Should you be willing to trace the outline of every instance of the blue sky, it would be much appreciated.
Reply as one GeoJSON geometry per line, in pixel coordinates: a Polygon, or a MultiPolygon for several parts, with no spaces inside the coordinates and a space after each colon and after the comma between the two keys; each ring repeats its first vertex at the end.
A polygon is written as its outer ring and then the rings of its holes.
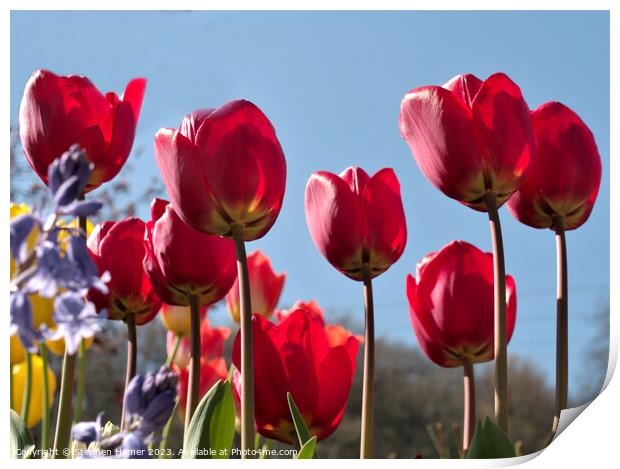
{"type": "MultiPolygon", "coordinates": [[[[595,134],[603,162],[603,177],[598,202],[588,223],[568,235],[570,304],[571,386],[583,375],[585,352],[598,327],[591,314],[608,303],[609,277],[609,18],[606,12],[134,12],[117,13],[12,12],[11,21],[11,122],[16,122],[23,86],[34,69],[46,68],[60,74],[85,74],[103,91],[122,91],[130,78],[142,76],[149,80],[135,143],[146,151],[132,177],[137,188],[158,172],[152,153],[153,134],[161,127],[177,127],[185,114],[202,107],[217,107],[231,99],[246,98],[260,106],[274,124],[287,158],[288,174],[286,197],[279,220],[266,237],[249,245],[250,250],[261,248],[270,256],[277,271],[288,272],[281,304],[314,297],[330,313],[346,312],[363,321],[361,285],[344,277],[330,266],[315,249],[306,226],[303,205],[304,187],[310,173],[319,169],[338,172],[353,164],[373,173],[383,167],[393,167],[400,178],[409,234],[407,247],[400,261],[375,281],[376,318],[378,334],[415,344],[409,321],[404,279],[426,253],[439,249],[453,239],[463,239],[490,251],[487,216],[469,209],[439,193],[421,174],[398,130],[399,101],[409,89],[428,84],[442,84],[457,73],[471,72],[482,78],[502,70],[520,85],[531,109],[548,100],[560,100],[579,113],[595,134]]],[[[508,351],[531,357],[553,378],[555,323],[555,257],[553,233],[522,226],[502,208],[507,270],[516,279],[518,295],[517,326],[508,351]]],[[[224,321],[224,313],[218,312],[214,321],[224,321]]],[[[139,214],[148,217],[146,205],[139,214]]]]}

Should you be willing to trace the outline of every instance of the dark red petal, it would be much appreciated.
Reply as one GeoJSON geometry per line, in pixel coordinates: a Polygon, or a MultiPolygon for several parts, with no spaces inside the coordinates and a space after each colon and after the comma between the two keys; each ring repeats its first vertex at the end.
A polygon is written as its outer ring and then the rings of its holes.
{"type": "Polygon", "coordinates": [[[427,86],[412,90],[402,100],[400,114],[400,132],[407,142],[420,169],[433,185],[450,197],[465,203],[479,199],[485,191],[483,172],[483,160],[478,148],[476,131],[471,111],[465,104],[450,91],[436,86],[427,86]]]}
{"type": "Polygon", "coordinates": [[[471,109],[472,103],[482,84],[482,81],[473,74],[462,74],[454,77],[442,86],[444,88],[449,90],[464,103],[467,107],[471,109]]]}
{"type": "Polygon", "coordinates": [[[219,202],[214,198],[207,182],[203,176],[203,171],[196,148],[185,136],[171,129],[162,129],[156,134],[154,143],[155,158],[171,201],[180,216],[195,229],[215,235],[224,235],[230,231],[230,223],[222,217],[219,202]]]}
{"type": "Polygon", "coordinates": [[[359,197],[352,193],[347,183],[335,174],[322,171],[311,175],[306,187],[305,196],[305,212],[309,231],[318,250],[331,264],[346,275],[359,279],[363,252],[363,233],[359,233],[365,225],[361,214],[359,197]]]}
{"type": "Polygon", "coordinates": [[[415,335],[421,348],[428,357],[437,364],[444,367],[456,367],[462,364],[458,358],[448,353],[444,348],[443,344],[439,338],[435,326],[429,313],[420,302],[418,298],[418,285],[416,280],[410,275],[408,275],[406,283],[407,296],[409,304],[410,318],[415,335]]]}
{"type": "Polygon", "coordinates": [[[366,186],[370,179],[369,175],[360,167],[349,167],[338,176],[347,183],[351,191],[361,197],[363,193],[366,186]]]}
{"type": "MultiPolygon", "coordinates": [[[[284,351],[277,348],[273,341],[275,326],[266,319],[255,314],[252,321],[253,333],[254,367],[254,386],[255,422],[258,429],[263,433],[264,429],[278,427],[281,421],[291,421],[290,413],[287,402],[287,392],[289,388],[287,376],[282,358],[284,351]]],[[[240,334],[238,333],[235,339],[232,357],[235,367],[239,370],[241,369],[240,350],[240,334]]]]}
{"type": "Polygon", "coordinates": [[[172,205],[168,204],[165,213],[153,224],[153,242],[154,254],[160,268],[170,287],[188,295],[197,293],[201,305],[211,304],[223,298],[230,289],[236,277],[236,258],[234,245],[231,240],[205,234],[195,230],[185,223],[178,215],[172,205]]]}
{"type": "Polygon", "coordinates": [[[204,174],[227,219],[244,225],[245,240],[249,241],[261,237],[272,225],[280,210],[284,194],[286,177],[286,164],[283,152],[272,125],[259,108],[247,101],[233,101],[212,112],[198,130],[196,142],[204,174]]]}
{"type": "Polygon", "coordinates": [[[480,138],[480,142],[485,168],[485,178],[487,187],[497,193],[500,206],[511,194],[519,188],[523,181],[527,171],[533,149],[534,140],[529,117],[529,109],[518,86],[507,76],[501,73],[496,73],[484,81],[473,102],[472,107],[473,115],[480,138]]]}
{"type": "Polygon", "coordinates": [[[400,186],[393,169],[385,168],[376,173],[367,183],[363,192],[364,210],[367,227],[367,244],[369,263],[371,267],[373,276],[378,275],[386,270],[401,257],[406,244],[407,234],[405,216],[400,191],[400,186]]]}

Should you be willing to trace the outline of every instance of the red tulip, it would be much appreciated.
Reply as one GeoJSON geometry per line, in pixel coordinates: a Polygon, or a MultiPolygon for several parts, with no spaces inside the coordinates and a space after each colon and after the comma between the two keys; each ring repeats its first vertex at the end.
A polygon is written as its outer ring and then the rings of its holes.
{"type": "Polygon", "coordinates": [[[155,135],[155,156],[169,196],[180,216],[197,230],[214,235],[232,238],[231,227],[235,224],[243,226],[245,241],[261,238],[270,228],[279,214],[285,190],[286,166],[284,155],[271,123],[258,107],[246,100],[236,100],[218,108],[197,111],[185,117],[178,130],[162,129],[155,135]]]}
{"type": "MultiPolygon", "coordinates": [[[[247,257],[251,296],[251,301],[253,313],[267,317],[271,316],[278,302],[285,282],[286,273],[276,274],[272,268],[270,259],[259,250],[254,252],[247,257]]],[[[240,319],[239,286],[237,278],[226,297],[227,308],[231,317],[235,322],[239,323],[240,319]]]]}
{"type": "Polygon", "coordinates": [[[471,74],[459,75],[442,86],[426,86],[415,89],[406,94],[401,104],[400,117],[400,132],[407,142],[420,169],[433,185],[450,197],[476,210],[487,211],[483,194],[490,191],[496,194],[498,207],[506,201],[520,186],[525,178],[534,144],[527,105],[518,86],[503,73],[495,73],[483,82],[471,74]]]}
{"type": "MultiPolygon", "coordinates": [[[[219,379],[224,380],[228,377],[228,369],[224,357],[220,357],[209,359],[200,359],[199,400],[203,397],[219,379]]],[[[186,408],[189,373],[188,368],[181,368],[174,363],[171,368],[178,376],[177,394],[179,401],[179,409],[184,416],[186,408]]]]}
{"type": "MultiPolygon", "coordinates": [[[[224,344],[230,335],[231,331],[228,327],[211,327],[209,320],[206,318],[201,321],[200,333],[201,353],[201,359],[206,360],[217,358],[222,356],[224,352],[224,344]]],[[[182,337],[173,361],[179,367],[184,368],[188,366],[190,359],[190,341],[189,337],[182,337]]],[[[169,331],[167,335],[167,353],[170,354],[174,347],[176,336],[173,332],[169,331]]]]}
{"type": "MultiPolygon", "coordinates": [[[[315,300],[311,300],[308,302],[296,301],[290,309],[286,310],[279,310],[275,311],[274,316],[277,322],[282,322],[290,315],[296,311],[301,309],[312,317],[317,317],[324,320],[324,314],[322,309],[315,300]]],[[[334,347],[338,345],[342,345],[346,343],[349,337],[353,336],[353,333],[342,326],[337,324],[326,324],[325,329],[330,347],[334,347]]],[[[359,343],[363,343],[363,336],[355,336],[359,343]]]]}
{"type": "MultiPolygon", "coordinates": [[[[351,336],[342,344],[330,345],[322,318],[301,309],[292,313],[277,325],[258,315],[253,315],[254,375],[255,427],[263,436],[292,444],[295,438],[295,432],[287,401],[287,392],[290,392],[311,433],[321,440],[329,436],[337,428],[345,409],[352,383],[358,346],[357,338],[351,336]]],[[[236,335],[233,351],[233,362],[238,369],[240,362],[240,334],[236,335]]],[[[240,386],[237,378],[234,385],[240,386]]]]}
{"type": "Polygon", "coordinates": [[[104,295],[94,289],[89,292],[88,296],[95,304],[98,310],[107,309],[109,319],[124,320],[127,314],[134,314],[136,326],[147,323],[155,317],[161,306],[161,300],[153,290],[151,283],[143,270],[142,261],[145,252],[143,242],[145,226],[144,222],[137,218],[127,218],[117,222],[109,221],[96,225],[87,242],[89,252],[100,273],[109,272],[111,278],[107,285],[109,290],[108,294],[104,295]]]}
{"type": "Polygon", "coordinates": [[[146,85],[146,80],[141,78],[130,81],[120,99],[113,91],[104,95],[84,76],[58,76],[46,70],[36,70],[27,82],[21,102],[19,117],[20,138],[26,158],[39,177],[47,184],[48,166],[72,145],[77,143],[86,150],[87,156],[94,166],[86,191],[90,191],[115,177],[125,163],[131,151],[146,85]]]}
{"type": "MultiPolygon", "coordinates": [[[[172,335],[173,338],[178,335],[184,337],[190,335],[190,308],[187,306],[170,305],[165,303],[161,306],[160,315],[161,320],[164,326],[172,335]]],[[[200,317],[204,318],[209,307],[205,306],[200,309],[200,317]]]]}
{"type": "MultiPolygon", "coordinates": [[[[428,254],[417,266],[417,276],[407,275],[407,293],[410,309],[410,316],[415,334],[422,349],[433,362],[443,367],[455,367],[463,365],[463,359],[468,359],[472,364],[492,360],[494,355],[494,318],[493,289],[494,279],[492,254],[483,252],[471,244],[461,241],[453,241],[438,252],[428,254]]],[[[513,278],[507,274],[506,278],[507,318],[507,341],[511,337],[514,329],[516,314],[516,287],[513,278]]]]}
{"type": "Polygon", "coordinates": [[[575,229],[582,225],[588,218],[593,208],[599,189],[601,177],[601,161],[594,138],[590,130],[577,114],[563,104],[549,101],[531,113],[532,125],[536,141],[535,153],[527,179],[520,189],[509,201],[508,208],[515,218],[528,225],[537,228],[548,228],[553,227],[555,215],[565,217],[564,229],[575,229]]]}
{"type": "Polygon", "coordinates": [[[305,207],[307,223],[314,242],[321,254],[336,268],[347,276],[355,280],[362,280],[362,265],[368,263],[371,270],[371,277],[375,277],[386,270],[399,259],[405,247],[407,235],[405,217],[400,192],[400,185],[393,170],[388,168],[379,171],[371,178],[359,167],[350,167],[339,175],[323,171],[312,174],[306,186],[305,199],[305,207]]]}
{"type": "Polygon", "coordinates": [[[170,203],[156,198],[151,205],[152,220],[146,223],[144,268],[158,294],[166,303],[174,305],[188,305],[190,295],[198,295],[199,306],[208,305],[220,300],[225,296],[234,281],[236,273],[235,248],[232,241],[198,232],[183,222],[170,203]]]}

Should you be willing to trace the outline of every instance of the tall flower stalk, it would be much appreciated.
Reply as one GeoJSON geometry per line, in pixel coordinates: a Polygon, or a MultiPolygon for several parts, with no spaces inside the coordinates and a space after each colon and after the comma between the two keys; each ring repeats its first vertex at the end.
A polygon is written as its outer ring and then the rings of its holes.
{"type": "Polygon", "coordinates": [[[286,163],[283,152],[271,122],[257,106],[247,100],[235,100],[217,109],[202,109],[186,116],[178,129],[162,129],[155,135],[155,157],[172,204],[182,219],[195,230],[233,240],[236,251],[241,300],[241,329],[243,349],[241,368],[243,383],[241,409],[241,458],[250,457],[254,446],[253,383],[251,321],[251,299],[244,243],[263,237],[275,222],[282,206],[286,181],[286,163]]]}
{"type": "Polygon", "coordinates": [[[568,269],[566,231],[576,229],[586,222],[594,207],[600,185],[602,168],[599,152],[592,132],[577,114],[566,106],[558,102],[547,102],[531,112],[531,120],[536,142],[535,155],[527,179],[520,189],[508,203],[508,208],[512,215],[524,224],[536,228],[553,230],[555,236],[557,281],[556,302],[556,391],[552,435],[557,432],[561,411],[567,408],[568,392],[568,269]]]}
{"type": "Polygon", "coordinates": [[[493,248],[495,282],[494,286],[495,414],[498,425],[504,432],[508,433],[508,403],[507,374],[505,278],[503,247],[498,210],[521,186],[525,181],[534,147],[534,141],[528,107],[518,86],[504,73],[495,73],[483,81],[470,74],[459,75],[440,86],[422,86],[407,93],[401,102],[400,121],[401,134],[407,142],[420,169],[431,183],[448,196],[475,210],[488,212],[493,248]]]}
{"type": "Polygon", "coordinates": [[[406,222],[400,192],[400,185],[392,169],[384,168],[371,177],[360,167],[350,167],[339,175],[323,171],[312,174],[306,186],[305,205],[307,224],[316,247],[333,266],[349,278],[363,283],[364,289],[365,332],[364,337],[364,364],[360,450],[360,458],[372,458],[373,453],[374,361],[375,340],[374,335],[374,310],[372,288],[372,279],[385,271],[400,258],[405,247],[407,235],[406,222]]]}

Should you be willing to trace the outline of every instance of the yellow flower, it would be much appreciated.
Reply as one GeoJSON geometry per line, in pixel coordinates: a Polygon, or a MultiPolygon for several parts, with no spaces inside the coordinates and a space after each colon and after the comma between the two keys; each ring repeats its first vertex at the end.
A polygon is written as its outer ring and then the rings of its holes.
{"type": "MultiPolygon", "coordinates": [[[[43,398],[43,363],[41,358],[36,355],[32,355],[32,370],[31,393],[29,407],[29,413],[27,423],[28,427],[33,427],[38,424],[42,417],[43,407],[42,396],[43,398]]],[[[11,408],[20,414],[25,391],[26,375],[26,362],[12,366],[13,391],[12,393],[11,408]]],[[[47,372],[48,380],[48,401],[50,408],[53,404],[56,387],[56,377],[49,367],[47,372]]]]}
{"type": "Polygon", "coordinates": [[[25,360],[26,354],[25,349],[24,349],[20,340],[17,335],[10,335],[10,364],[12,365],[23,362],[25,360]]]}

